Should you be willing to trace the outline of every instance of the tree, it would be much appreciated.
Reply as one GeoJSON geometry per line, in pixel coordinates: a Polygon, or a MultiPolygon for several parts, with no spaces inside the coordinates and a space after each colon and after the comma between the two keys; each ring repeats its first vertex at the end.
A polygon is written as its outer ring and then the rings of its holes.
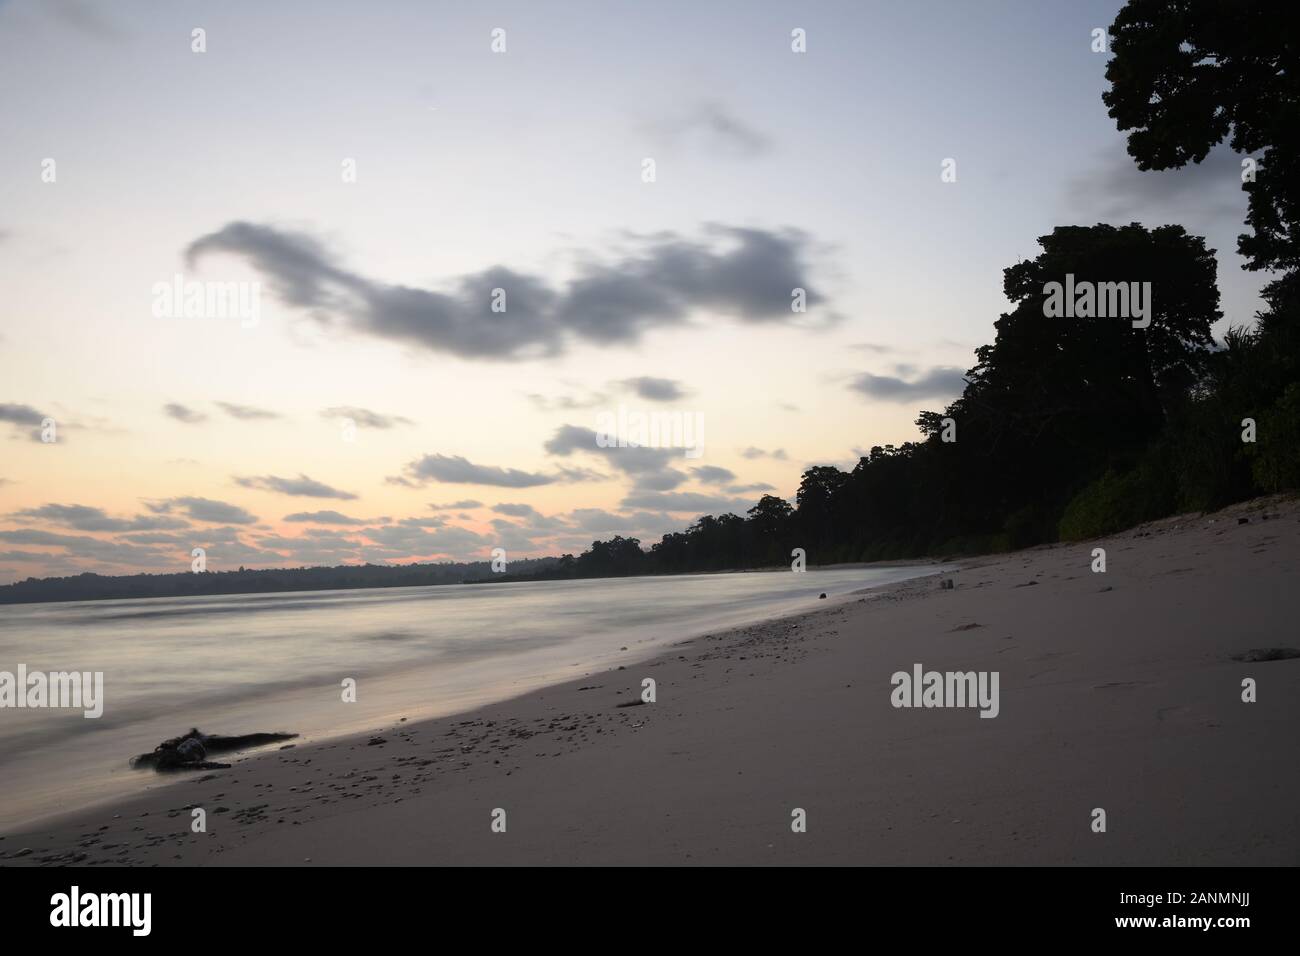
{"type": "Polygon", "coordinates": [[[761,537],[767,537],[777,534],[794,513],[794,508],[783,498],[764,494],[756,505],[748,510],[747,513],[756,533],[761,537]]]}
{"type": "Polygon", "coordinates": [[[1105,72],[1111,87],[1102,97],[1120,131],[1129,130],[1128,150],[1142,169],[1168,169],[1202,161],[1211,149],[1227,139],[1232,149],[1258,161],[1253,181],[1244,181],[1248,202],[1247,224],[1254,232],[1239,236],[1238,250],[1247,260],[1247,268],[1296,270],[1300,265],[1300,76],[1295,69],[1300,52],[1300,21],[1291,2],[1281,0],[1128,0],[1111,27],[1113,57],[1105,72]]]}

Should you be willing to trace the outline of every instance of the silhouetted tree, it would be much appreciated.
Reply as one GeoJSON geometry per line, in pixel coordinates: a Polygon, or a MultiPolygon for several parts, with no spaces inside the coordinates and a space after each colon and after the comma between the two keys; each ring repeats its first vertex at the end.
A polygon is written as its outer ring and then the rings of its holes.
{"type": "Polygon", "coordinates": [[[1113,54],[1105,73],[1112,87],[1102,97],[1120,130],[1130,130],[1127,148],[1142,169],[1168,169],[1202,161],[1212,148],[1227,139],[1232,149],[1259,160],[1254,180],[1243,183],[1249,198],[1247,222],[1254,232],[1240,237],[1238,248],[1251,269],[1296,270],[1300,265],[1300,76],[1296,68],[1300,53],[1300,21],[1293,2],[1282,0],[1128,0],[1110,28],[1113,54]]]}

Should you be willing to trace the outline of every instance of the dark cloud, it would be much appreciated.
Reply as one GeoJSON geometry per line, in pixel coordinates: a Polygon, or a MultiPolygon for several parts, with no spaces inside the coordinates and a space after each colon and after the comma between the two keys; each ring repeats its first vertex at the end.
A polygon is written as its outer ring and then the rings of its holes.
{"type": "Polygon", "coordinates": [[[566,517],[569,526],[575,531],[597,534],[616,532],[659,532],[673,526],[675,522],[671,517],[663,513],[640,511],[627,514],[617,514],[594,508],[572,510],[566,517]]]}
{"type": "Polygon", "coordinates": [[[281,418],[280,414],[272,411],[251,406],[218,401],[216,405],[231,417],[241,420],[264,420],[281,418]]]}
{"type": "Polygon", "coordinates": [[[763,458],[771,458],[777,460],[788,460],[788,456],[785,450],[780,448],[770,451],[752,446],[745,449],[741,452],[742,457],[751,460],[763,458]]]}
{"type": "MultiPolygon", "coordinates": [[[[30,405],[16,403],[0,403],[0,421],[14,425],[14,437],[25,432],[31,441],[42,441],[42,424],[46,416],[30,405]]],[[[63,431],[59,434],[61,440],[66,430],[78,427],[69,423],[60,423],[59,428],[63,431]]]]}
{"type": "Polygon", "coordinates": [[[212,252],[246,257],[286,302],[320,312],[341,314],[354,331],[471,359],[518,359],[561,354],[574,338],[600,345],[633,343],[650,329],[683,324],[696,309],[728,315],[749,323],[792,322],[791,292],[803,287],[809,308],[825,301],[813,288],[803,261],[808,239],[799,231],[710,226],[707,241],[690,240],[671,233],[637,239],[639,250],[611,263],[587,259],[567,286],[552,287],[549,280],[498,266],[450,280],[448,292],[385,284],[346,270],[312,237],[246,222],[234,222],[193,242],[185,252],[190,267],[212,252]],[[505,290],[505,312],[492,312],[493,289],[505,290]]]}
{"type": "Polygon", "coordinates": [[[311,523],[348,526],[359,526],[373,523],[368,520],[350,517],[333,510],[322,510],[313,512],[300,512],[286,515],[283,520],[287,522],[302,523],[311,523]]]}
{"type": "Polygon", "coordinates": [[[243,487],[270,491],[291,496],[337,499],[342,500],[355,500],[358,495],[337,489],[310,478],[303,473],[296,478],[286,478],[270,475],[264,476],[234,477],[235,483],[243,487]]]}
{"type": "Polygon", "coordinates": [[[166,514],[176,510],[180,510],[194,520],[211,523],[221,523],[239,525],[253,524],[258,520],[256,516],[238,506],[224,502],[198,497],[185,496],[173,498],[158,502],[146,503],[150,510],[158,514],[166,514]]]}
{"type": "Polygon", "coordinates": [[[909,381],[899,377],[881,376],[865,373],[855,377],[848,387],[871,398],[883,401],[900,403],[929,398],[955,398],[961,394],[964,388],[964,371],[958,367],[942,366],[923,372],[920,376],[909,381]]]}
{"type": "Polygon", "coordinates": [[[445,517],[434,515],[436,516],[418,517],[413,517],[401,519],[398,524],[405,527],[430,528],[438,528],[446,526],[447,520],[445,517]]]}
{"type": "Polygon", "coordinates": [[[625,380],[622,384],[636,392],[639,397],[647,401],[668,402],[684,398],[687,394],[681,383],[671,379],[642,376],[625,380]]]}
{"type": "MultiPolygon", "coordinates": [[[[521,503],[501,503],[491,508],[494,512],[511,517],[523,519],[527,528],[534,531],[569,530],[569,524],[561,518],[542,514],[530,505],[521,503]]],[[[504,530],[508,527],[520,527],[500,519],[494,519],[493,524],[499,531],[504,530]]]]}
{"type": "Polygon", "coordinates": [[[475,509],[483,507],[482,503],[476,500],[470,499],[462,500],[445,504],[429,503],[428,507],[432,510],[436,511],[447,510],[460,510],[475,509]]]}
{"type": "Polygon", "coordinates": [[[29,405],[10,403],[0,403],[0,421],[22,426],[40,426],[45,416],[29,405]]]}
{"type": "Polygon", "coordinates": [[[736,479],[735,473],[725,468],[707,465],[693,468],[692,472],[699,481],[712,484],[725,484],[736,479]]]}
{"type": "Polygon", "coordinates": [[[596,431],[583,427],[566,424],[557,429],[556,433],[544,444],[544,450],[549,454],[566,457],[576,452],[601,457],[612,467],[633,478],[637,487],[656,491],[670,490],[687,480],[687,475],[669,466],[677,459],[684,456],[685,448],[620,447],[616,445],[600,446],[596,431]]]}
{"type": "Polygon", "coordinates": [[[111,565],[142,566],[161,566],[178,560],[177,555],[147,547],[79,535],[65,535],[31,529],[0,531],[0,541],[22,545],[32,545],[40,547],[57,547],[66,550],[66,555],[41,555],[47,560],[54,556],[56,561],[67,558],[75,559],[82,567],[87,562],[100,562],[111,565]]]}
{"type": "Polygon", "coordinates": [[[364,408],[347,406],[336,406],[324,410],[320,413],[323,418],[350,419],[360,427],[379,429],[388,429],[401,425],[414,425],[413,421],[402,416],[381,414],[364,408]]]}
{"type": "Polygon", "coordinates": [[[471,484],[502,487],[521,488],[550,484],[556,477],[513,469],[473,464],[463,457],[434,454],[425,456],[406,465],[403,477],[389,480],[398,483],[417,486],[432,482],[471,484]]]}
{"type": "Polygon", "coordinates": [[[178,403],[169,403],[163,406],[163,413],[180,422],[188,424],[197,424],[207,420],[207,416],[200,412],[178,403]]]}
{"type": "Polygon", "coordinates": [[[1243,157],[1224,146],[1211,151],[1202,162],[1171,170],[1141,170],[1120,145],[1100,155],[1094,168],[1069,180],[1066,185],[1066,199],[1071,208],[1093,220],[1130,222],[1161,218],[1182,222],[1193,212],[1206,217],[1242,219],[1246,204],[1241,179],[1243,157]]]}
{"type": "Polygon", "coordinates": [[[558,466],[555,475],[557,481],[568,483],[575,483],[591,481],[606,481],[610,479],[609,475],[584,467],[576,467],[558,466]]]}
{"type": "Polygon", "coordinates": [[[443,556],[456,560],[487,559],[491,546],[489,539],[467,529],[456,527],[439,528],[431,531],[423,528],[399,525],[393,525],[380,528],[367,529],[364,533],[367,538],[387,549],[392,558],[436,557],[443,556]]]}
{"type": "Polygon", "coordinates": [[[57,504],[47,504],[40,507],[22,510],[14,513],[13,517],[23,520],[35,520],[46,521],[82,531],[97,532],[119,532],[176,529],[188,527],[188,522],[182,519],[158,514],[137,516],[129,519],[113,518],[100,508],[76,504],[67,505],[57,504]]]}

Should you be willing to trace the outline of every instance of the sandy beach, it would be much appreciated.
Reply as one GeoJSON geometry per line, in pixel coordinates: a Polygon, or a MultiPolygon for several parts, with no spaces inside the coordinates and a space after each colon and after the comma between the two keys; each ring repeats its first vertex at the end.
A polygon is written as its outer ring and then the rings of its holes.
{"type": "Polygon", "coordinates": [[[0,839],[3,865],[947,864],[1294,865],[1300,862],[1300,659],[1250,660],[1252,650],[1299,647],[1300,504],[1267,498],[1212,514],[1168,519],[1097,541],[1052,546],[961,562],[950,591],[934,576],[878,589],[796,616],[686,641],[655,658],[603,670],[470,713],[422,722],[402,721],[361,736],[237,757],[229,770],[205,772],[0,839]],[[926,670],[998,672],[998,716],[984,720],[975,708],[901,708],[891,705],[891,675],[921,664],[926,670]],[[207,832],[190,831],[194,807],[206,811],[207,832]],[[644,678],[655,680],[656,701],[640,703],[644,678]],[[1257,701],[1242,702],[1244,678],[1255,680],[1257,701]],[[1106,573],[1090,569],[1098,546],[1106,551],[1106,573]],[[1106,810],[1106,832],[1093,832],[1094,808],[1106,810]],[[794,810],[806,813],[806,832],[792,832],[794,810]],[[505,833],[492,829],[497,809],[505,810],[505,833]]]}

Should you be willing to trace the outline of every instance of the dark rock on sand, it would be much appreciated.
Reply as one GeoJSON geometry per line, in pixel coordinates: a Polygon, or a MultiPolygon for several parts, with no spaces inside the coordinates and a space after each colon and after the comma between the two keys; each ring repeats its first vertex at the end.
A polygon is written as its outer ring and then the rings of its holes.
{"type": "Polygon", "coordinates": [[[207,760],[209,754],[237,751],[295,738],[298,734],[282,733],[259,733],[235,736],[207,735],[193,727],[187,734],[164,741],[150,753],[140,755],[130,760],[130,766],[137,768],[153,767],[156,771],[226,769],[231,765],[207,760]]]}
{"type": "Polygon", "coordinates": [[[1285,647],[1276,647],[1274,648],[1262,648],[1252,649],[1243,653],[1231,656],[1233,660],[1248,663],[1279,661],[1300,658],[1300,649],[1285,647]]]}

